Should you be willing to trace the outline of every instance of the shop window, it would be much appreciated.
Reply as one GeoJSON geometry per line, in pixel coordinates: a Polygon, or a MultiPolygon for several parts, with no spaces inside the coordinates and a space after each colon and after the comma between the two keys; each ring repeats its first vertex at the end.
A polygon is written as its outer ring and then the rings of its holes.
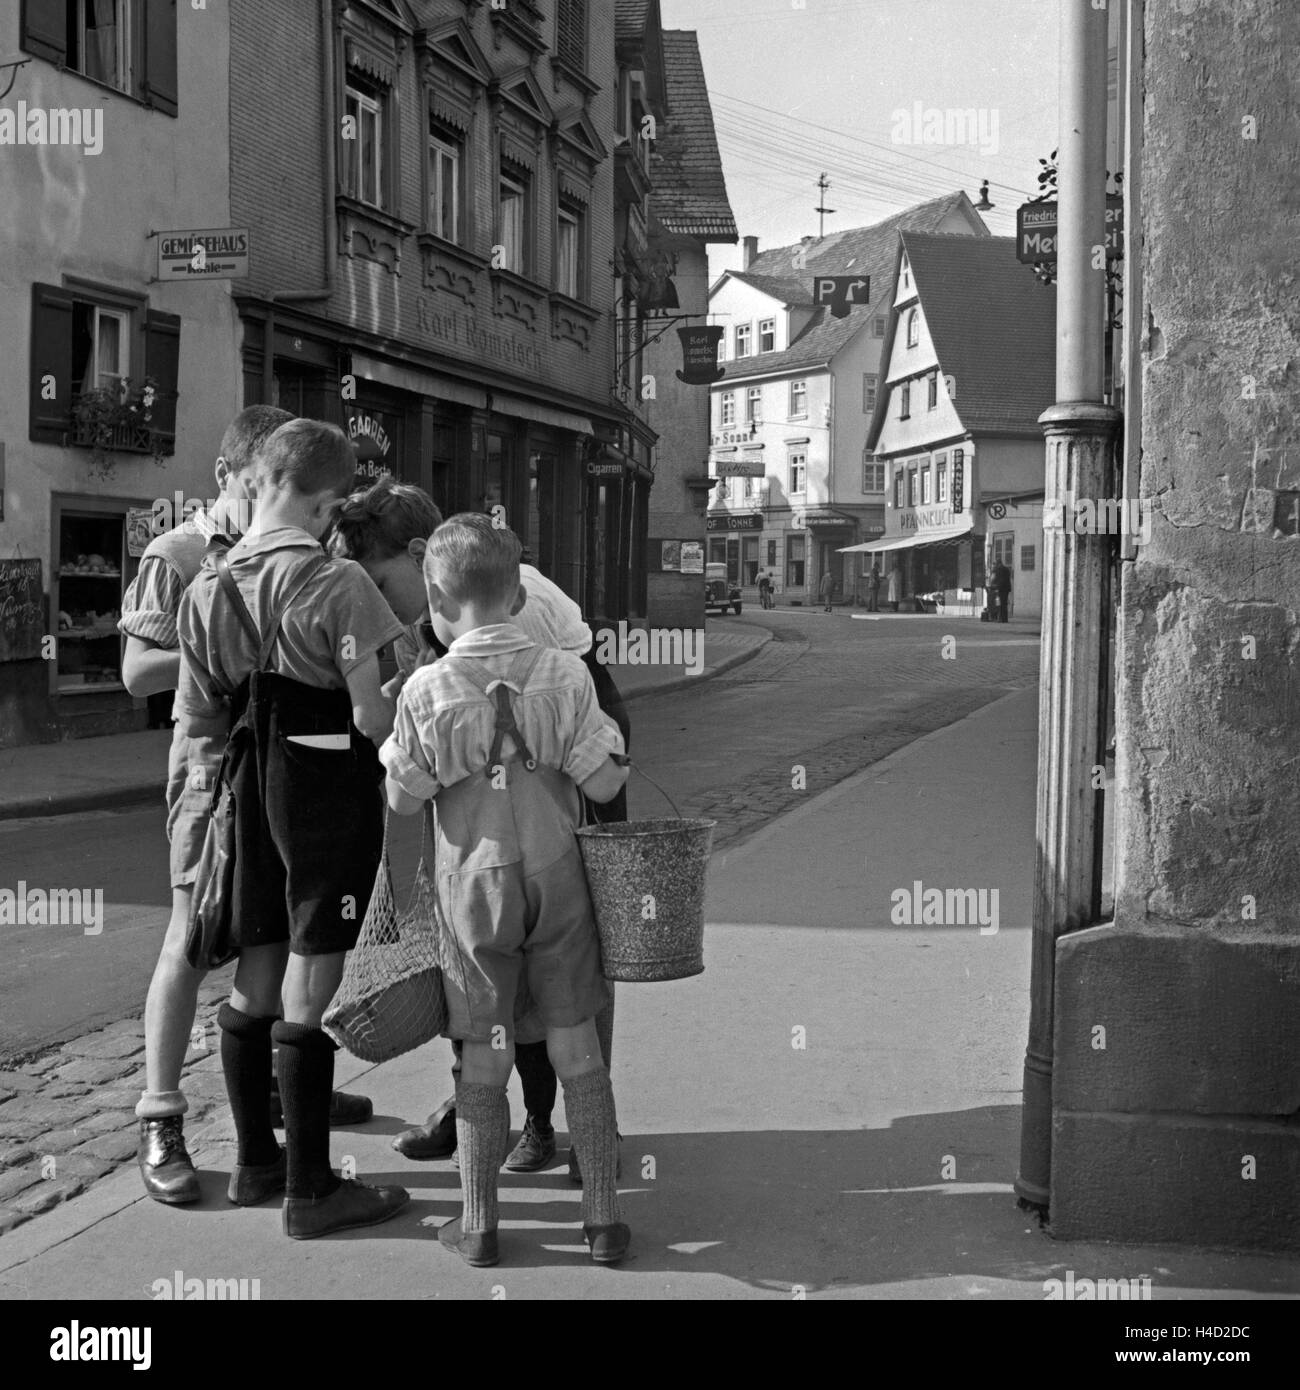
{"type": "Polygon", "coordinates": [[[463,140],[431,117],[428,141],[428,231],[450,243],[463,244],[462,224],[464,148],[463,140]]]}
{"type": "Polygon", "coordinates": [[[165,455],[172,453],[174,444],[180,333],[180,316],[151,311],[138,296],[64,286],[33,284],[28,436],[33,442],[87,445],[92,441],[75,436],[74,403],[79,396],[94,389],[120,393],[124,382],[130,381],[130,396],[122,398],[125,405],[139,404],[146,381],[153,385],[148,421],[128,417],[112,429],[112,439],[98,441],[112,451],[150,452],[156,435],[165,455]]]}
{"type": "Polygon", "coordinates": [[[735,356],[739,359],[751,355],[752,349],[752,325],[744,324],[735,328],[735,356]]]}
{"type": "Polygon", "coordinates": [[[747,389],[746,410],[746,416],[747,422],[755,424],[760,423],[762,419],[762,387],[752,387],[747,389]]]}
{"type": "Polygon", "coordinates": [[[909,349],[916,347],[919,343],[919,311],[914,308],[908,312],[906,327],[906,345],[909,349]]]}
{"type": "Polygon", "coordinates": [[[791,535],[787,541],[786,581],[788,586],[795,588],[803,588],[805,581],[805,558],[806,538],[801,535],[791,535]]]}
{"type": "Polygon", "coordinates": [[[759,353],[767,353],[775,350],[775,332],[776,322],[774,318],[759,321],[758,331],[759,335],[759,353]]]}
{"type": "Polygon", "coordinates": [[[877,374],[863,374],[863,414],[869,414],[873,412],[876,404],[878,379],[877,374]]]}
{"type": "Polygon", "coordinates": [[[1035,546],[1031,544],[1022,546],[1020,552],[1020,569],[1023,571],[1033,571],[1035,568],[1035,546]]]}
{"type": "Polygon", "coordinates": [[[512,166],[503,170],[499,179],[495,243],[501,248],[501,267],[520,275],[527,275],[530,262],[531,248],[529,232],[530,220],[530,189],[528,177],[522,170],[512,166]]]}
{"type": "Polygon", "coordinates": [[[173,117],[177,114],[176,11],[174,0],[27,0],[23,6],[21,46],[25,51],[118,91],[173,117]]]}
{"type": "Polygon", "coordinates": [[[804,418],[807,414],[807,384],[805,380],[797,380],[790,383],[790,404],[789,415],[790,419],[804,418]]]}
{"type": "Polygon", "coordinates": [[[885,464],[872,458],[869,453],[864,458],[863,465],[862,490],[864,494],[885,492],[885,464]]]}
{"type": "Polygon", "coordinates": [[[727,558],[727,541],[725,536],[715,536],[709,538],[709,563],[725,563],[727,558]]]}
{"type": "Polygon", "coordinates": [[[788,462],[788,489],[791,496],[800,495],[805,492],[806,482],[806,454],[802,452],[790,454],[788,462]]]}
{"type": "Polygon", "coordinates": [[[387,164],[385,149],[387,114],[387,89],[354,73],[348,73],[345,90],[345,121],[343,127],[341,172],[343,193],[361,203],[381,210],[388,205],[386,184],[387,164]]]}
{"type": "Polygon", "coordinates": [[[556,288],[559,292],[575,299],[585,298],[585,257],[583,251],[585,232],[583,211],[576,202],[562,199],[558,213],[556,262],[557,260],[556,288]]]}
{"type": "Polygon", "coordinates": [[[759,565],[759,538],[755,536],[747,536],[742,538],[742,549],[741,566],[742,574],[741,583],[751,586],[756,584],[759,565]]]}
{"type": "Polygon", "coordinates": [[[899,387],[900,405],[900,413],[899,418],[903,420],[910,418],[911,388],[910,382],[905,382],[899,387]]]}
{"type": "Polygon", "coordinates": [[[122,640],[117,629],[128,568],[139,568],[128,556],[125,535],[125,509],[110,513],[69,509],[58,515],[58,550],[55,560],[54,602],[57,616],[57,662],[53,688],[60,694],[85,693],[120,688],[122,640]]]}
{"type": "Polygon", "coordinates": [[[735,424],[735,392],[724,392],[721,397],[721,424],[725,427],[735,424]]]}

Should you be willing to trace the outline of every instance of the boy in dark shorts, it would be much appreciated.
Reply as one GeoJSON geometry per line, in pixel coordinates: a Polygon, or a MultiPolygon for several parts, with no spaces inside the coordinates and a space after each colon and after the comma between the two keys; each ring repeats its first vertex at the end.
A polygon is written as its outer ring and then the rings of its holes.
{"type": "Polygon", "coordinates": [[[464,1203],[462,1215],[440,1229],[439,1240],[475,1266],[498,1262],[497,1181],[510,1126],[506,1086],[514,1061],[516,993],[524,985],[545,1027],[548,1053],[563,1086],[568,1123],[584,1176],[582,1223],[594,1261],[613,1264],[625,1255],[631,1235],[621,1219],[616,1187],[617,1133],[612,1089],[593,1021],[608,999],[588,890],[574,833],[580,818],[579,791],[600,804],[614,798],[626,780],[622,738],[612,720],[600,712],[590,674],[575,654],[539,647],[510,621],[526,603],[519,576],[520,544],[515,534],[480,514],[461,514],[442,524],[426,545],[423,567],[432,625],[448,655],[415,671],[401,690],[394,732],[380,752],[388,774],[389,805],[401,814],[414,813],[433,797],[436,815],[436,889],[450,938],[444,945],[449,1036],[463,1041],[462,1069],[456,1085],[456,1122],[464,1203]]]}
{"type": "Polygon", "coordinates": [[[345,955],[356,943],[381,853],[383,815],[377,746],[392,729],[392,705],[381,693],[377,652],[403,631],[369,578],[351,561],[327,558],[319,544],[333,505],[355,476],[355,453],[341,429],[301,418],[285,424],[269,438],[255,468],[253,529],[227,553],[210,556],[184,598],[178,622],[183,663],[175,710],[185,736],[210,738],[230,735],[220,777],[234,795],[238,836],[233,904],[239,956],[231,998],[219,1011],[222,1061],[239,1144],[231,1197],[246,1206],[284,1190],[285,1234],[301,1240],[389,1219],[409,1198],[401,1188],[373,1188],[336,1176],[329,1163],[329,1117],[335,1046],[319,1025],[342,977],[345,955]],[[275,1141],[269,1111],[272,1042],[277,1045],[288,1154],[275,1141]],[[259,645],[266,649],[265,669],[257,671],[259,645]]]}
{"type": "MultiPolygon", "coordinates": [[[[166,793],[172,912],[148,992],[145,1011],[146,1087],[136,1108],[140,1131],[137,1159],[147,1193],[166,1205],[199,1201],[199,1181],[183,1139],[183,1116],[189,1106],[181,1087],[182,1068],[193,1028],[199,987],[207,972],[189,967],[183,952],[193,883],[209,815],[212,780],[220,761],[220,747],[189,740],[173,729],[166,793]]],[[[293,416],[275,407],[257,404],[240,412],[224,432],[214,472],[219,495],[210,512],[200,511],[151,541],[125,597],[119,626],[126,639],[123,666],[124,685],[133,696],[152,696],[177,689],[180,661],[176,619],[186,589],[198,573],[210,544],[228,548],[248,524],[253,459],[268,437],[293,416]]],[[[332,1103],[332,1121],[357,1123],[369,1118],[373,1108],[365,1097],[336,1094],[332,1103]]]]}

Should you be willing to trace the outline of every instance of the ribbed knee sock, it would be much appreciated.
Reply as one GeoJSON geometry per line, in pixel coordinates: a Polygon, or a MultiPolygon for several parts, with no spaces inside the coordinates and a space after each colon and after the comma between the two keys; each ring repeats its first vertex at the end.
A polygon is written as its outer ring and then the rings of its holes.
{"type": "Polygon", "coordinates": [[[509,1105],[505,1087],[468,1082],[458,1079],[456,1085],[456,1121],[463,1200],[462,1232],[479,1233],[496,1230],[499,1224],[498,1197],[498,1178],[510,1125],[509,1105]]]}
{"type": "Polygon", "coordinates": [[[515,1066],[521,1080],[525,1105],[528,1113],[542,1125],[550,1125],[557,1094],[557,1077],[548,1055],[546,1041],[535,1043],[515,1043],[515,1066]]]}
{"type": "Polygon", "coordinates": [[[160,1092],[142,1091],[140,1100],[135,1107],[136,1117],[144,1119],[156,1119],[184,1115],[188,1109],[188,1101],[180,1089],[174,1091],[160,1092]]]}
{"type": "Polygon", "coordinates": [[[270,1034],[279,1048],[279,1081],[285,1119],[287,1158],[286,1196],[293,1198],[318,1198],[327,1196],[341,1185],[330,1165],[330,1105],[333,1082],[335,1043],[319,1028],[277,1020],[270,1034]]]}
{"type": "Polygon", "coordinates": [[[607,1071],[612,1068],[612,1044],[615,1006],[614,987],[612,982],[608,984],[609,992],[609,1003],[595,1015],[595,1025],[602,1057],[607,1071]]]}
{"type": "Polygon", "coordinates": [[[582,1212],[584,1224],[608,1225],[622,1220],[616,1187],[617,1151],[617,1126],[614,1097],[608,1071],[600,1068],[563,1081],[565,1108],[572,1144],[577,1154],[583,1179],[582,1212]]]}
{"type": "Polygon", "coordinates": [[[269,1106],[271,1063],[271,1029],[275,1019],[247,1015],[226,1002],[218,1012],[217,1021],[221,1031],[221,1060],[238,1140],[238,1163],[262,1165],[276,1161],[280,1149],[270,1121],[269,1106]]]}

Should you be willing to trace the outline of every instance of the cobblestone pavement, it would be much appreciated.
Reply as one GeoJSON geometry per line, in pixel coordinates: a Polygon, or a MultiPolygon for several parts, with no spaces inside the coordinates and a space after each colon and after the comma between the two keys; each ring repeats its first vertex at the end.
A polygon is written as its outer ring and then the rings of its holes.
{"type": "MultiPolygon", "coordinates": [[[[714,848],[734,846],[763,825],[918,737],[953,722],[1005,693],[1037,682],[1038,639],[1023,632],[989,635],[987,629],[927,618],[867,624],[841,612],[824,617],[776,612],[744,618],[770,627],[775,640],[744,665],[681,692],[638,700],[631,708],[635,764],[665,787],[683,814],[717,819],[714,848]],[[943,637],[956,638],[945,658],[943,637]]],[[[144,1083],[143,1020],[123,1019],[0,1073],[0,1235],[56,1206],[134,1158],[136,1139],[134,1107],[144,1083]]],[[[229,992],[229,966],[204,983],[183,1085],[190,1103],[185,1132],[196,1142],[232,1136],[217,1048],[216,1009],[229,992]]],[[[634,777],[629,796],[632,817],[665,815],[664,798],[643,779],[634,777]]],[[[888,804],[864,805],[863,818],[888,814],[888,804]]],[[[710,624],[710,638],[726,639],[726,628],[710,624]]]]}

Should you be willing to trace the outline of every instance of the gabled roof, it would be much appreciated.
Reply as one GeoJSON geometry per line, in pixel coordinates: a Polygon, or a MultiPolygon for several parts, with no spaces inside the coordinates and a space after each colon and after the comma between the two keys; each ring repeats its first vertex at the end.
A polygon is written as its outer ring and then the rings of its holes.
{"type": "Polygon", "coordinates": [[[659,126],[650,161],[653,186],[648,209],[667,232],[698,237],[706,241],[735,241],[739,235],[727,193],[711,106],[696,34],[692,31],[666,30],[662,33],[666,73],[666,118],[659,126]]]}
{"type": "MultiPolygon", "coordinates": [[[[898,260],[905,252],[942,375],[954,377],[956,392],[953,404],[963,427],[970,432],[1043,437],[1037,419],[1055,400],[1056,293],[1017,260],[1015,237],[981,238],[904,231],[900,237],[898,260]]],[[[875,444],[885,417],[887,393],[882,392],[869,432],[869,445],[875,444]]],[[[899,315],[892,314],[884,352],[890,352],[899,315]]]]}
{"type": "Polygon", "coordinates": [[[954,240],[989,240],[989,233],[963,191],[906,210],[876,225],[835,233],[807,245],[778,248],[758,255],[745,271],[727,271],[714,288],[714,293],[727,278],[736,278],[759,289],[791,307],[812,307],[812,281],[816,274],[862,274],[871,277],[870,309],[852,309],[845,318],[833,318],[826,307],[817,309],[795,341],[784,351],[724,362],[728,377],[738,378],[825,364],[892,302],[900,231],[907,229],[930,231],[954,213],[965,210],[973,232],[969,238],[953,233],[954,240]],[[794,255],[802,250],[806,263],[804,269],[794,269],[794,255]]]}

